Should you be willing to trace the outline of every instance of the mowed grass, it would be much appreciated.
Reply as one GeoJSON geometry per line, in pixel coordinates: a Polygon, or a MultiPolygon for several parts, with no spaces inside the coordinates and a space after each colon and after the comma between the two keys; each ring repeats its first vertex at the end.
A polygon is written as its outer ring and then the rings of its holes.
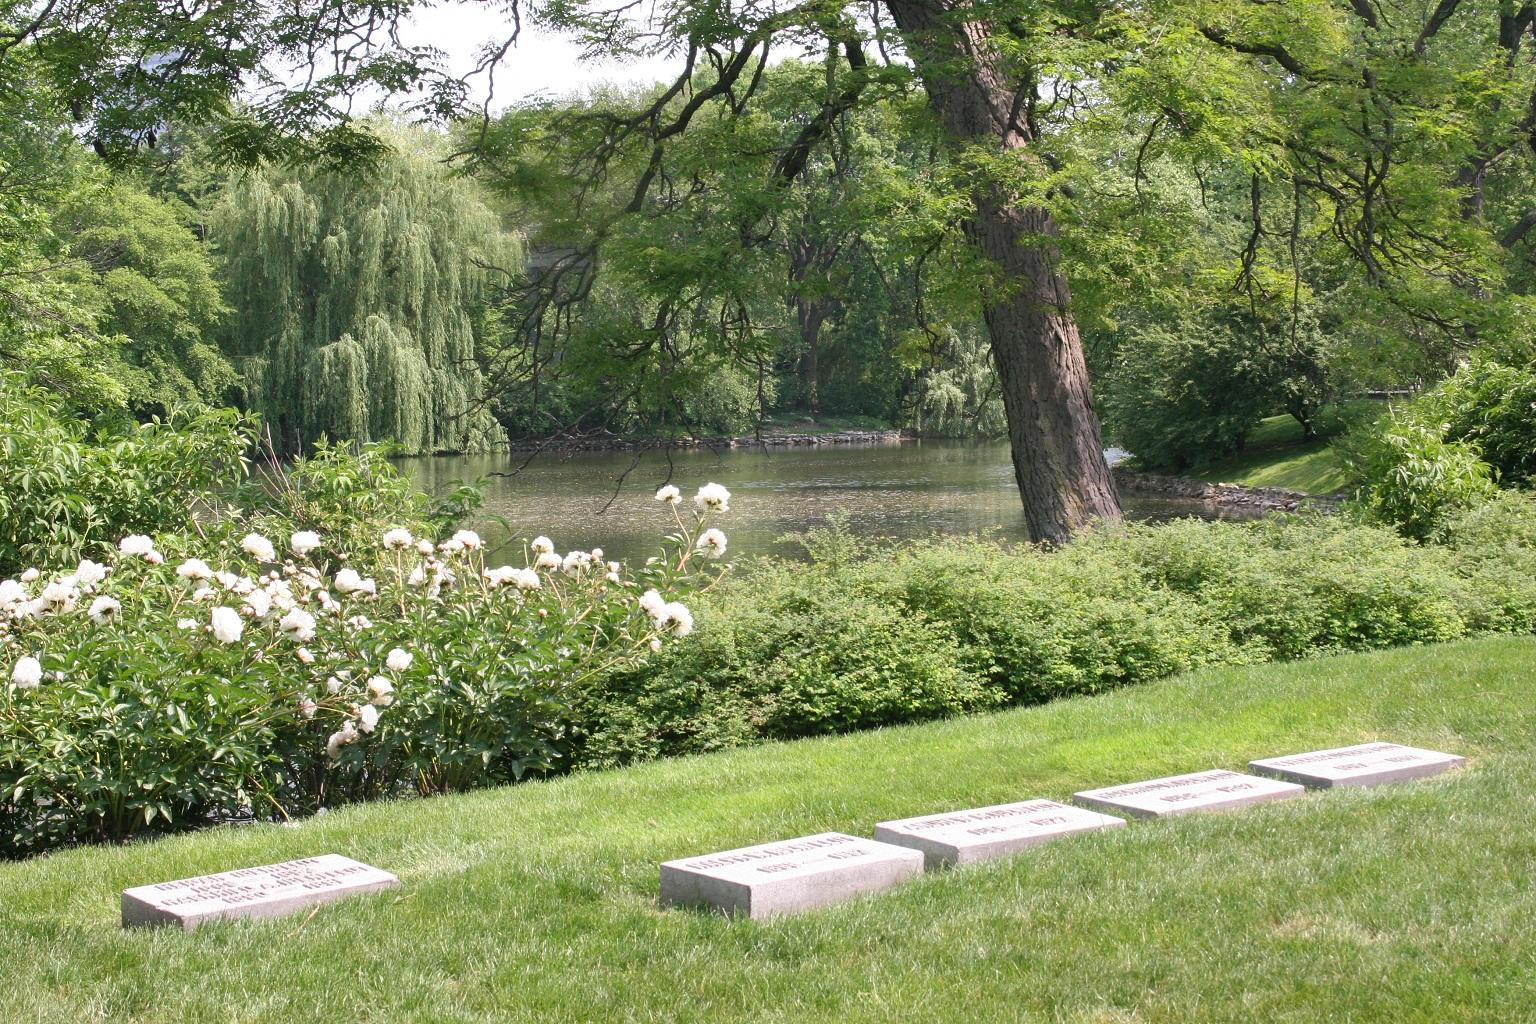
{"type": "Polygon", "coordinates": [[[222,830],[122,848],[74,850],[0,868],[0,973],[6,1022],[504,1022],[508,1021],[1195,1022],[1530,1021],[1536,1005],[1536,639],[1500,639],[1191,675],[1095,697],[953,721],[664,762],[451,798],[358,807],[299,824],[222,830]],[[1225,813],[1196,815],[1059,841],[1007,860],[939,874],[835,908],[761,923],[656,907],[659,861],[829,829],[868,835],[878,820],[1072,791],[1215,766],[1241,769],[1249,759],[1380,738],[1467,754],[1468,768],[1444,777],[1368,790],[1339,790],[1225,813]],[[326,852],[343,853],[399,873],[402,887],[280,920],[213,924],[195,933],[119,930],[117,892],[129,886],[326,852]]]}
{"type": "Polygon", "coordinates": [[[1330,441],[1359,421],[1379,415],[1386,407],[1385,403],[1367,400],[1355,400],[1325,407],[1319,414],[1315,425],[1319,437],[1303,442],[1301,426],[1289,415],[1269,417],[1250,435],[1243,451],[1235,455],[1195,467],[1189,474],[1195,478],[1209,482],[1241,483],[1249,486],[1278,487],[1319,495],[1335,493],[1346,488],[1350,482],[1343,461],[1330,441]]]}

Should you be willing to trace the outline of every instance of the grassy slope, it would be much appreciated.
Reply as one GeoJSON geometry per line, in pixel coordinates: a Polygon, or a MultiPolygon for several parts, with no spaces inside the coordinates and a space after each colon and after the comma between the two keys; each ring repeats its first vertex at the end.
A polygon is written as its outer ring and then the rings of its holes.
{"type": "Polygon", "coordinates": [[[1536,1005],[1536,799],[1536,707],[1530,682],[1536,639],[1475,642],[1187,676],[1117,693],[949,722],[686,759],[440,800],[359,807],[300,824],[213,832],[127,848],[83,849],[0,868],[0,984],[8,994],[3,1019],[28,1022],[651,1021],[976,1021],[1127,1022],[1519,1021],[1536,1005]],[[1470,767],[1452,777],[1160,822],[1055,843],[1009,860],[929,877],[887,894],[799,917],[758,924],[654,907],[659,860],[826,829],[868,834],[876,820],[1086,788],[1378,737],[1467,753],[1470,767]],[[125,886],[329,851],[345,853],[400,873],[401,890],[320,908],[312,917],[212,925],[197,933],[119,931],[115,893],[125,886]]]}
{"type": "Polygon", "coordinates": [[[1349,483],[1342,461],[1329,442],[1360,418],[1377,414],[1386,407],[1380,402],[1358,400],[1324,408],[1317,418],[1316,426],[1319,437],[1303,443],[1301,426],[1289,414],[1266,418],[1248,439],[1244,452],[1194,468],[1189,475],[1205,481],[1240,483],[1252,486],[1279,487],[1314,494],[1329,494],[1344,489],[1349,483]]]}

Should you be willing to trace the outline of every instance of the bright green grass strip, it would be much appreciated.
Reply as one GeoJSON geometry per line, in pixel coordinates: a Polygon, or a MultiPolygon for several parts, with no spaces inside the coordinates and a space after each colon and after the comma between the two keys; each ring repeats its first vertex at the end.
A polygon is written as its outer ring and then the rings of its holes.
{"type": "Polygon", "coordinates": [[[443,799],[359,807],[290,827],[230,829],[126,848],[77,850],[0,868],[0,1020],[23,1022],[433,1022],[723,1021],[958,1022],[1476,1022],[1529,1020],[1536,998],[1536,706],[1532,684],[1536,639],[1493,640],[1196,674],[1091,698],[929,725],[763,747],[443,799]],[[844,906],[762,924],[655,908],[658,861],[828,829],[868,835],[877,820],[1078,790],[1375,738],[1468,754],[1468,769],[1435,779],[1158,822],[1053,843],[1012,859],[934,876],[844,906]],[[398,872],[401,889],[322,907],[311,917],[209,925],[195,934],[118,930],[116,893],[125,886],[334,851],[398,872]]]}
{"type": "Polygon", "coordinates": [[[1204,481],[1238,483],[1251,486],[1284,488],[1318,495],[1336,493],[1351,483],[1342,461],[1330,441],[1356,424],[1381,414],[1387,408],[1384,403],[1367,400],[1352,400],[1322,408],[1315,420],[1317,439],[1303,443],[1301,427],[1293,417],[1287,415],[1268,417],[1250,434],[1243,452],[1196,467],[1189,475],[1204,481]]]}
{"type": "Polygon", "coordinates": [[[1274,449],[1250,449],[1231,457],[1196,468],[1190,474],[1198,479],[1214,483],[1227,482],[1259,487],[1278,487],[1317,495],[1334,493],[1345,488],[1350,483],[1342,461],[1328,440],[1317,440],[1306,444],[1274,449]]]}

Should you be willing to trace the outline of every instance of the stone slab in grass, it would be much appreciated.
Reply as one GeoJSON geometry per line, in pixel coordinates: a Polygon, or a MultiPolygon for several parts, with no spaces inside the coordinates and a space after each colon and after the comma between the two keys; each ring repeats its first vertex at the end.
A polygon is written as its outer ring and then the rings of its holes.
{"type": "Polygon", "coordinates": [[[1464,763],[1465,758],[1459,755],[1383,742],[1308,752],[1252,761],[1249,766],[1255,772],[1314,787],[1369,786],[1434,776],[1464,763]]]}
{"type": "Polygon", "coordinates": [[[1004,856],[1047,841],[1082,832],[1124,826],[1124,819],[1047,800],[1033,800],[882,822],[875,828],[875,840],[922,850],[928,869],[966,864],[1004,856]]]}
{"type": "Polygon", "coordinates": [[[1227,809],[1302,795],[1306,788],[1298,784],[1223,770],[1210,770],[1076,793],[1073,800],[1087,807],[1130,814],[1141,817],[1161,817],[1188,812],[1227,809]]]}
{"type": "Polygon", "coordinates": [[[347,896],[398,886],[399,882],[395,875],[340,855],[328,854],[315,857],[132,888],[122,892],[121,909],[123,927],[174,925],[189,931],[206,921],[218,919],[274,917],[347,896]]]}
{"type": "Polygon", "coordinates": [[[667,862],[660,866],[660,901],[662,905],[710,908],[753,919],[788,914],[830,905],[864,893],[884,890],[923,873],[923,854],[917,850],[838,833],[831,832],[667,862]]]}

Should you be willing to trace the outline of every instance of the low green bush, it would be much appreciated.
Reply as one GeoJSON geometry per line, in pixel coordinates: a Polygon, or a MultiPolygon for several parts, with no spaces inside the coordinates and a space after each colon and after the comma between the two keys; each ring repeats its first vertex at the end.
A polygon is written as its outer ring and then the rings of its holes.
{"type": "Polygon", "coordinates": [[[837,528],[808,538],[809,563],[767,559],[742,569],[700,600],[697,635],[643,663],[595,676],[578,694],[576,762],[601,765],[904,720],[920,720],[1008,703],[1030,703],[1139,683],[1206,665],[1256,663],[1325,653],[1442,642],[1473,633],[1536,631],[1536,497],[1513,493],[1452,520],[1448,544],[1422,544],[1347,517],[1288,516],[1247,523],[1182,521],[1100,530],[1052,552],[963,539],[896,545],[864,543],[837,528]],[[889,684],[903,673],[907,694],[889,684]]]}

